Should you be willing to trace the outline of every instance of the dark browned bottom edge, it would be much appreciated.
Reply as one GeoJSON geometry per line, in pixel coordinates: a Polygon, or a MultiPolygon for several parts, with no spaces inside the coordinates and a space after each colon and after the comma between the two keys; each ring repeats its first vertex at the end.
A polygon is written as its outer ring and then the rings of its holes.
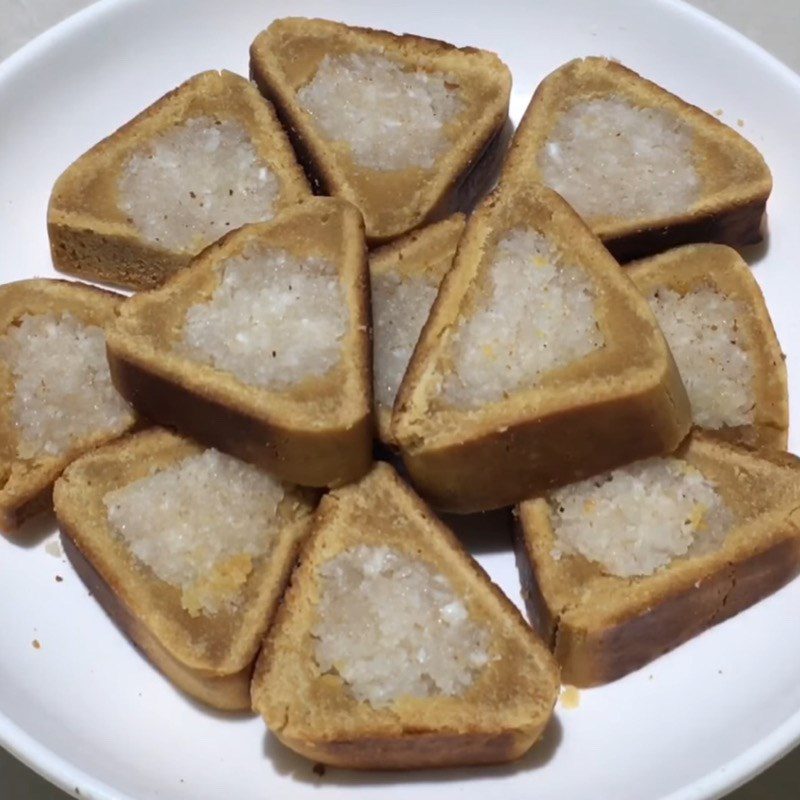
{"type": "Polygon", "coordinates": [[[541,592],[534,572],[532,560],[529,554],[521,522],[516,508],[514,509],[513,542],[515,560],[520,580],[521,592],[527,615],[532,628],[536,632],[551,651],[554,649],[557,624],[541,592]]]}
{"type": "Polygon", "coordinates": [[[288,482],[308,487],[334,487],[355,481],[368,471],[372,462],[372,417],[368,414],[351,427],[326,431],[310,430],[287,430],[206,398],[184,387],[169,381],[109,350],[108,357],[112,380],[118,391],[143,415],[154,422],[174,428],[208,446],[214,447],[258,466],[288,482]]]}
{"type": "Polygon", "coordinates": [[[189,264],[192,256],[167,252],[116,236],[106,236],[88,228],[74,228],[64,224],[49,222],[48,229],[52,262],[56,270],[81,279],[95,281],[117,287],[136,290],[149,290],[161,286],[175,273],[189,264]]]}
{"type": "Polygon", "coordinates": [[[642,667],[711,627],[732,617],[778,590],[800,574],[800,537],[790,536],[742,562],[729,564],[702,579],[691,586],[665,598],[651,609],[597,631],[585,631],[572,628],[558,619],[558,611],[549,608],[538,586],[522,533],[518,530],[516,539],[518,564],[526,605],[531,621],[548,643],[562,667],[563,682],[582,687],[590,687],[614,681],[642,667]]]}
{"type": "Polygon", "coordinates": [[[736,248],[758,243],[762,240],[762,222],[765,213],[767,197],[749,203],[719,214],[687,219],[679,223],[663,228],[653,228],[641,230],[613,238],[604,238],[604,244],[614,257],[622,263],[658,253],[684,244],[709,242],[723,244],[736,248]]]}
{"type": "Polygon", "coordinates": [[[4,534],[13,540],[23,524],[32,519],[53,511],[53,482],[49,484],[26,498],[22,499],[14,504],[0,505],[0,525],[4,534]]]}
{"type": "Polygon", "coordinates": [[[498,128],[487,142],[483,150],[472,163],[457,179],[452,188],[426,219],[425,224],[444,218],[458,211],[469,214],[474,208],[491,190],[498,180],[509,143],[514,131],[514,124],[507,116],[502,126],[498,128]]]}
{"type": "Polygon", "coordinates": [[[334,767],[361,770],[400,770],[500,764],[519,759],[533,744],[537,737],[533,732],[511,730],[494,733],[419,733],[402,734],[395,737],[366,737],[361,739],[320,742],[300,740],[278,734],[278,738],[289,748],[312,760],[334,767]]]}
{"type": "Polygon", "coordinates": [[[117,627],[142,654],[179,689],[202,703],[223,711],[238,712],[250,712],[250,678],[253,667],[252,662],[245,670],[227,675],[208,676],[181,663],[158,642],[150,631],[131,612],[106,582],[87,556],[83,554],[74,535],[66,525],[61,525],[61,540],[65,553],[76,572],[92,595],[117,627]]]}

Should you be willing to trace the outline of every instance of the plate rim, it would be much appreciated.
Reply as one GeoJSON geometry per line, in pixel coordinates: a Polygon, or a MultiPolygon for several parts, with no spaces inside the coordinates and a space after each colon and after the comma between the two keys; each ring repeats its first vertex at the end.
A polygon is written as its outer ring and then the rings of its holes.
{"type": "MultiPolygon", "coordinates": [[[[800,745],[800,706],[795,713],[768,734],[734,758],[689,784],[653,800],[713,800],[724,796],[756,777],[800,745]]],[[[141,800],[116,789],[77,766],[40,742],[7,716],[0,707],[0,746],[24,765],[69,795],[86,800],[141,800]]],[[[34,61],[54,43],[69,37],[74,32],[92,25],[93,21],[122,7],[141,4],[151,0],[96,0],[42,32],[0,62],[0,89],[6,82],[13,81],[29,62],[34,61]]],[[[800,95],[800,75],[776,56],[731,26],[685,0],[646,0],[652,5],[685,18],[691,23],[698,24],[726,38],[774,71],[800,95]]]]}

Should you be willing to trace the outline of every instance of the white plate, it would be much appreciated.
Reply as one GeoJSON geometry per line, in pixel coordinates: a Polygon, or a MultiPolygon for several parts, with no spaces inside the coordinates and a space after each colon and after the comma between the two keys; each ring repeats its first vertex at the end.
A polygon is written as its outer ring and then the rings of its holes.
{"type": "MultiPolygon", "coordinates": [[[[57,784],[84,797],[189,800],[219,799],[397,797],[414,790],[423,798],[477,797],[642,800],[715,797],[758,772],[800,740],[800,581],[637,673],[604,688],[583,692],[578,710],[559,709],[543,743],[518,764],[501,768],[389,775],[330,771],[320,779],[309,763],[283,749],[255,718],[231,719],[205,711],[178,693],[145,662],[108,620],[61,557],[55,557],[52,531],[41,531],[34,545],[22,546],[0,539],[0,743],[57,784]]],[[[724,111],[723,119],[742,130],[763,152],[775,175],[768,246],[752,253],[781,341],[788,354],[792,398],[800,398],[800,283],[795,262],[800,251],[800,160],[796,156],[800,114],[800,79],[760,49],[712,19],[676,2],[570,0],[558,3],[505,0],[456,4],[427,0],[406,0],[402,3],[242,0],[108,0],[88,9],[40,38],[0,67],[0,265],[3,281],[51,273],[45,227],[46,202],[53,180],[70,161],[161,94],[198,70],[224,67],[246,73],[249,41],[276,16],[288,13],[323,16],[477,45],[498,51],[514,72],[513,112],[518,118],[539,79],[560,63],[585,53],[610,55],[706,109],[724,111]]],[[[515,601],[520,587],[505,537],[492,542],[470,537],[482,563],[515,601]]]]}

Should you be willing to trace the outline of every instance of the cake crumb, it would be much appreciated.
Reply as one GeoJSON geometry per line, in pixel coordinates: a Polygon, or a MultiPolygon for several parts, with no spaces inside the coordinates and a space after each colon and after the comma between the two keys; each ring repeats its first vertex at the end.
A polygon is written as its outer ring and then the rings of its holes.
{"type": "Polygon", "coordinates": [[[578,708],[580,704],[580,692],[576,687],[569,685],[562,686],[560,697],[560,702],[562,707],[567,710],[573,710],[578,708]]]}
{"type": "Polygon", "coordinates": [[[63,582],[63,577],[59,575],[57,575],[55,576],[55,580],[58,584],[59,583],[63,582]]]}
{"type": "Polygon", "coordinates": [[[740,119],[737,119],[737,126],[742,127],[744,127],[745,123],[745,122],[742,118],[738,118],[740,119]]]}
{"type": "Polygon", "coordinates": [[[32,642],[32,644],[33,648],[37,650],[41,649],[41,644],[39,640],[35,638],[32,642]]]}
{"type": "Polygon", "coordinates": [[[715,109],[714,115],[718,117],[721,117],[724,113],[723,109],[719,108],[716,111],[715,109]]]}

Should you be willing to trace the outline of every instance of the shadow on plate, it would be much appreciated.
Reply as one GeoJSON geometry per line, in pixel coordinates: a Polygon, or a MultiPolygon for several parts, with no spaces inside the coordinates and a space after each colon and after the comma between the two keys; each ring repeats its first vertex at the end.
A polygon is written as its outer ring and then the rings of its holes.
{"type": "Polygon", "coordinates": [[[350,770],[318,765],[286,748],[271,732],[267,731],[264,741],[264,752],[278,774],[312,785],[333,784],[339,786],[386,786],[399,784],[446,782],[468,778],[474,780],[499,778],[541,768],[548,764],[555,754],[563,738],[563,729],[557,717],[553,717],[540,741],[519,760],[505,765],[401,771],[370,771],[350,770]]]}
{"type": "Polygon", "coordinates": [[[750,267],[756,267],[768,254],[770,238],[770,233],[766,217],[762,223],[761,231],[763,238],[761,242],[751,245],[749,245],[738,248],[740,253],[750,267]]]}
{"type": "Polygon", "coordinates": [[[3,532],[3,536],[9,543],[29,550],[39,545],[49,536],[58,530],[55,514],[51,510],[41,512],[27,520],[13,533],[3,532]]]}

